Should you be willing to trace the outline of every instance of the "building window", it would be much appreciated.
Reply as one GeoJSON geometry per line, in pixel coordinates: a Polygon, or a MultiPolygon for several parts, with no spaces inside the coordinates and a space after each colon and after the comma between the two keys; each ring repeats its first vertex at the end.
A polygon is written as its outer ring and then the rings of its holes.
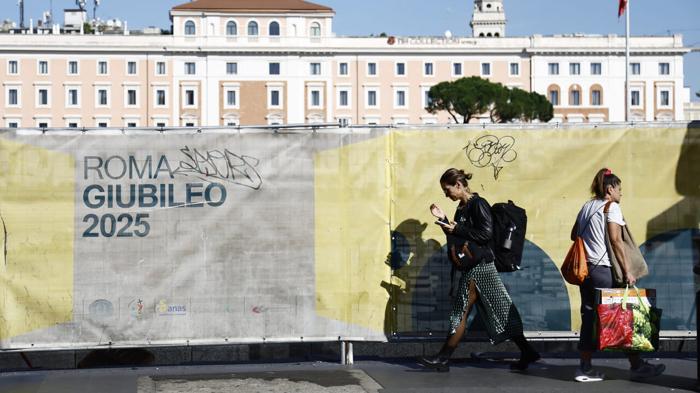
{"type": "Polygon", "coordinates": [[[165,75],[166,73],[166,63],[164,62],[157,62],[156,65],[156,74],[159,75],[165,75]]]}
{"type": "Polygon", "coordinates": [[[10,74],[15,75],[19,73],[19,65],[17,60],[12,60],[8,61],[8,74],[10,74]]]}
{"type": "Polygon", "coordinates": [[[68,124],[68,128],[78,128],[78,123],[76,122],[69,122],[68,124]]]}
{"type": "Polygon", "coordinates": [[[69,61],[68,64],[68,73],[71,75],[76,75],[79,73],[78,66],[78,62],[76,61],[69,61]]]}
{"type": "Polygon", "coordinates": [[[250,21],[248,24],[248,36],[257,36],[258,34],[258,26],[257,22],[253,21],[250,21]]]}
{"type": "Polygon", "coordinates": [[[79,93],[78,89],[72,88],[67,90],[67,106],[71,106],[76,107],[74,106],[79,106],[79,93]]]}
{"type": "Polygon", "coordinates": [[[229,107],[233,107],[237,106],[237,95],[235,90],[227,90],[226,93],[226,105],[229,107]]]}
{"type": "Polygon", "coordinates": [[[631,102],[631,106],[635,107],[639,107],[641,105],[640,98],[640,91],[636,90],[632,90],[630,94],[631,102]]]}
{"type": "Polygon", "coordinates": [[[227,62],[226,65],[226,74],[229,75],[236,75],[238,72],[237,67],[237,63],[235,62],[227,62]]]}
{"type": "Polygon", "coordinates": [[[557,63],[549,63],[548,66],[548,74],[551,75],[559,75],[559,64],[557,63]]]}
{"type": "Polygon", "coordinates": [[[580,75],[580,63],[570,63],[570,75],[580,75]]]}
{"type": "Polygon", "coordinates": [[[427,76],[432,76],[434,73],[433,63],[431,62],[427,62],[429,63],[424,63],[424,75],[427,76]]]}
{"type": "Polygon", "coordinates": [[[598,106],[602,105],[602,97],[601,90],[595,89],[591,91],[591,105],[594,106],[598,106]]]}
{"type": "Polygon", "coordinates": [[[97,106],[106,106],[110,105],[108,100],[109,94],[106,89],[98,89],[97,92],[97,106]]]}
{"type": "Polygon", "coordinates": [[[321,105],[321,92],[318,90],[311,90],[310,95],[310,106],[313,107],[320,107],[321,105]]]}
{"type": "Polygon", "coordinates": [[[19,106],[19,90],[16,88],[11,88],[7,90],[7,106],[19,106]]]}
{"type": "Polygon", "coordinates": [[[109,104],[108,97],[108,93],[107,89],[98,89],[97,94],[97,102],[98,106],[108,106],[109,104]]]}
{"type": "Polygon", "coordinates": [[[280,75],[280,63],[276,62],[272,62],[270,63],[269,64],[269,74],[272,75],[280,75]]]}
{"type": "Polygon", "coordinates": [[[311,24],[310,33],[311,37],[320,37],[321,35],[321,27],[319,23],[318,22],[314,22],[311,24]]]}
{"type": "Polygon", "coordinates": [[[402,63],[396,63],[396,75],[399,76],[403,76],[407,73],[405,73],[406,66],[405,68],[405,63],[401,62],[402,63]]]}
{"type": "Polygon", "coordinates": [[[279,36],[280,34],[280,27],[278,22],[274,21],[269,24],[269,36],[279,36]]]}
{"type": "Polygon", "coordinates": [[[348,75],[348,63],[344,62],[340,63],[339,62],[339,66],[338,71],[339,75],[348,75]]]}
{"type": "Polygon", "coordinates": [[[377,75],[377,64],[373,62],[371,62],[367,64],[367,74],[372,76],[377,75]]]}
{"type": "Polygon", "coordinates": [[[281,106],[280,94],[280,90],[274,89],[269,91],[269,106],[272,107],[277,107],[281,106]]]}
{"type": "Polygon", "coordinates": [[[572,90],[570,93],[570,100],[569,104],[572,106],[577,106],[581,105],[580,96],[580,91],[578,90],[572,90]]]}
{"type": "Polygon", "coordinates": [[[662,75],[670,75],[670,63],[659,63],[659,74],[662,75]]]}
{"type": "Polygon", "coordinates": [[[137,127],[137,123],[135,122],[127,122],[127,128],[133,128],[137,127]]]}
{"type": "Polygon", "coordinates": [[[192,36],[196,34],[196,30],[195,23],[192,21],[187,21],[185,24],[185,35],[187,35],[192,36]]]}
{"type": "Polygon", "coordinates": [[[550,90],[549,93],[549,97],[550,103],[554,106],[558,106],[559,104],[559,91],[557,90],[550,90]]]}
{"type": "Polygon", "coordinates": [[[105,61],[99,61],[98,64],[98,74],[101,75],[107,75],[108,73],[108,63],[105,61]]]}
{"type": "Polygon", "coordinates": [[[602,64],[600,63],[591,63],[591,75],[601,75],[602,73],[602,64]]]}
{"type": "Polygon", "coordinates": [[[186,91],[185,89],[185,106],[192,107],[196,106],[195,105],[195,91],[191,89],[187,89],[186,91]]]}
{"type": "Polygon", "coordinates": [[[321,75],[321,64],[319,63],[310,63],[310,74],[313,75],[321,75]]]}
{"type": "Polygon", "coordinates": [[[38,127],[44,129],[49,127],[48,124],[48,122],[39,122],[38,125],[38,127]]]}
{"type": "Polygon", "coordinates": [[[228,21],[226,25],[226,35],[229,36],[236,36],[237,34],[237,24],[233,21],[228,21]]]}
{"type": "Polygon", "coordinates": [[[510,75],[513,76],[519,76],[520,74],[519,63],[510,63],[510,75]]]}
{"type": "Polygon", "coordinates": [[[340,90],[339,92],[339,96],[338,105],[341,107],[348,107],[349,105],[349,92],[346,90],[340,90]]]}
{"type": "Polygon", "coordinates": [[[395,106],[401,108],[406,107],[406,91],[404,90],[397,90],[395,93],[395,106]]]}
{"type": "Polygon", "coordinates": [[[481,66],[481,75],[484,76],[490,76],[491,74],[491,64],[489,63],[482,63],[481,66]]]}
{"type": "Polygon", "coordinates": [[[193,62],[185,62],[184,67],[185,65],[185,74],[190,75],[195,75],[196,73],[196,64],[193,62]]]}
{"type": "Polygon", "coordinates": [[[367,106],[370,107],[376,107],[377,105],[377,91],[375,90],[368,90],[367,93],[367,106]]]}
{"type": "Polygon", "coordinates": [[[98,122],[98,127],[101,128],[106,128],[108,127],[108,123],[106,122],[98,122]]]}
{"type": "Polygon", "coordinates": [[[641,67],[640,63],[630,63],[630,73],[633,75],[640,75],[641,73],[641,67]]]}
{"type": "Polygon", "coordinates": [[[137,104],[137,93],[135,89],[128,89],[127,92],[127,106],[136,106],[137,104]]]}
{"type": "Polygon", "coordinates": [[[46,61],[39,61],[38,64],[38,74],[45,75],[46,75],[49,73],[48,62],[46,61]]]}
{"type": "Polygon", "coordinates": [[[19,127],[19,123],[15,121],[11,121],[7,123],[8,128],[15,129],[19,127]]]}
{"type": "Polygon", "coordinates": [[[44,88],[42,88],[37,90],[37,105],[40,106],[48,106],[49,104],[49,94],[48,89],[44,88]]]}
{"type": "Polygon", "coordinates": [[[158,89],[156,92],[156,106],[160,106],[162,107],[166,106],[166,91],[163,89],[158,89]]]}
{"type": "Polygon", "coordinates": [[[137,65],[135,61],[129,61],[127,64],[127,74],[132,75],[136,75],[137,71],[137,65]]]}
{"type": "Polygon", "coordinates": [[[430,96],[430,87],[424,87],[423,90],[423,107],[425,108],[431,105],[432,104],[432,100],[430,96]]]}
{"type": "Polygon", "coordinates": [[[452,68],[454,77],[455,76],[461,76],[463,73],[462,64],[460,63],[453,63],[453,67],[452,68]]]}
{"type": "Polygon", "coordinates": [[[660,106],[666,107],[670,106],[670,92],[667,90],[661,90],[660,93],[660,97],[659,102],[660,106]]]}

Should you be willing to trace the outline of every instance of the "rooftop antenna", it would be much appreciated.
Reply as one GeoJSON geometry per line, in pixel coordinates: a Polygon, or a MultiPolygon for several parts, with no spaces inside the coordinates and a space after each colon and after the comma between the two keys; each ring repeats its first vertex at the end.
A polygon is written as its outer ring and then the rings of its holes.
{"type": "Polygon", "coordinates": [[[23,29],[24,27],[24,0],[18,0],[19,9],[20,17],[20,29],[23,29]]]}

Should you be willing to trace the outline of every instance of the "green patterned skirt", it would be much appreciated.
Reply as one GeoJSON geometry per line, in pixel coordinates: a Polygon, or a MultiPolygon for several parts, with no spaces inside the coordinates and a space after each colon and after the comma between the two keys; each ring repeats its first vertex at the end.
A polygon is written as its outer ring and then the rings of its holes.
{"type": "Polygon", "coordinates": [[[523,334],[523,328],[521,318],[517,309],[513,303],[493,263],[482,263],[461,275],[456,296],[454,297],[452,311],[450,317],[450,334],[454,334],[461,322],[468,303],[469,293],[469,281],[474,279],[478,297],[476,304],[479,315],[482,319],[491,342],[496,344],[523,334]]]}

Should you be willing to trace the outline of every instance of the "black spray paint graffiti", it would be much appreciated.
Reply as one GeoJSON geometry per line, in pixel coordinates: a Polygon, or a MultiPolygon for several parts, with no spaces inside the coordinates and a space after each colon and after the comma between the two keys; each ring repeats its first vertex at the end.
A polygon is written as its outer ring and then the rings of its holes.
{"type": "Polygon", "coordinates": [[[208,182],[216,180],[227,182],[257,190],[262,186],[262,179],[256,168],[259,163],[258,159],[250,156],[240,155],[233,153],[227,149],[221,150],[217,149],[201,152],[196,148],[194,149],[186,146],[180,150],[185,157],[173,173],[185,176],[192,176],[208,182]]]}
{"type": "Polygon", "coordinates": [[[511,136],[505,136],[501,138],[491,135],[485,135],[472,142],[470,141],[463,149],[469,161],[475,166],[479,168],[484,168],[490,165],[494,170],[494,179],[498,179],[500,172],[506,164],[515,161],[518,155],[514,149],[515,139],[511,136]]]}

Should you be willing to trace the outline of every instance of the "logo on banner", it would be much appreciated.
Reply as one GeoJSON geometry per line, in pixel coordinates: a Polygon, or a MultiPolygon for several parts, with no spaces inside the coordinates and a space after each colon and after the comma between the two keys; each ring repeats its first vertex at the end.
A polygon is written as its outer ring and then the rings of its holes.
{"type": "Polygon", "coordinates": [[[156,314],[160,316],[181,315],[187,315],[187,307],[183,304],[170,304],[163,299],[158,302],[155,308],[156,314]]]}
{"type": "Polygon", "coordinates": [[[107,300],[103,299],[99,299],[92,302],[89,306],[88,311],[91,318],[95,320],[103,320],[107,319],[113,315],[113,304],[107,300]]]}
{"type": "Polygon", "coordinates": [[[128,306],[129,312],[132,317],[137,319],[141,319],[143,317],[144,311],[144,305],[142,299],[138,299],[130,302],[128,306]]]}

